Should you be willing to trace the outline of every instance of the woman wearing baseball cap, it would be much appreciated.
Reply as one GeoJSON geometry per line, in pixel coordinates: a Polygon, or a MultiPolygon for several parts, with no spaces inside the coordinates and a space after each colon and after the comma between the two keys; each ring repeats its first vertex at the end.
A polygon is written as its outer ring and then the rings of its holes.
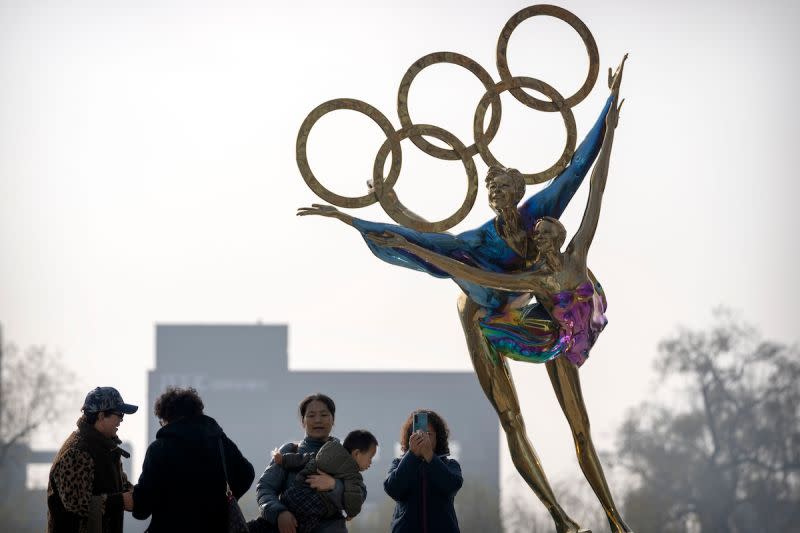
{"type": "Polygon", "coordinates": [[[125,415],[135,413],[139,407],[124,402],[119,392],[114,387],[97,387],[87,394],[82,408],[83,414],[77,421],[78,429],[68,437],[57,454],[51,467],[48,483],[48,533],[122,533],[124,510],[132,510],[131,485],[122,469],[121,456],[130,457],[129,453],[119,447],[118,429],[125,415]]]}

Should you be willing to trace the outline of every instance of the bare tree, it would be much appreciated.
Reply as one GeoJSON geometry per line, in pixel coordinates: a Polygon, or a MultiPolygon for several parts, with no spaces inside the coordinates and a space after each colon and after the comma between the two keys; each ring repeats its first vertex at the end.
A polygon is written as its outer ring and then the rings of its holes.
{"type": "Polygon", "coordinates": [[[70,396],[73,379],[57,355],[40,346],[32,346],[23,351],[19,349],[13,344],[7,344],[2,351],[0,359],[0,469],[11,448],[28,443],[35,432],[56,422],[63,413],[66,398],[70,396]]]}
{"type": "Polygon", "coordinates": [[[629,414],[621,429],[616,458],[639,483],[625,498],[626,517],[635,529],[657,533],[683,532],[693,529],[706,533],[736,533],[793,530],[800,518],[800,352],[796,347],[762,340],[754,328],[744,324],[728,311],[717,311],[715,325],[707,331],[683,329],[661,343],[657,369],[662,383],[678,382],[683,385],[670,403],[647,403],[629,414]]]}

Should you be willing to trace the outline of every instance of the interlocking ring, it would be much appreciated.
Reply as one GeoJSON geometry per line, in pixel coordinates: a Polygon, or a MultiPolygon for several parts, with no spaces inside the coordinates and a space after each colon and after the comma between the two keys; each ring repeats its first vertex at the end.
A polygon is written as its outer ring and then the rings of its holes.
{"type": "MultiPolygon", "coordinates": [[[[509,81],[512,77],[508,66],[507,55],[508,42],[512,33],[520,23],[529,18],[540,15],[552,16],[565,22],[575,29],[583,41],[589,57],[589,71],[585,82],[577,92],[565,100],[565,105],[570,108],[578,104],[589,94],[597,79],[599,71],[599,55],[596,43],[587,26],[577,17],[572,13],[562,8],[551,5],[534,5],[521,10],[511,17],[502,30],[497,44],[497,67],[502,81],[509,81]]],[[[525,105],[540,111],[553,112],[558,110],[554,102],[549,102],[535,98],[520,88],[516,88],[510,91],[515,98],[525,105]]]]}
{"type": "Polygon", "coordinates": [[[320,105],[311,112],[302,123],[296,143],[296,157],[299,170],[305,182],[320,198],[338,207],[353,208],[366,207],[379,201],[385,212],[397,223],[419,231],[437,232],[446,231],[463,220],[471,210],[477,196],[478,178],[473,156],[478,153],[487,165],[501,165],[488,148],[499,128],[501,113],[500,93],[507,90],[522,103],[536,110],[561,113],[567,130],[567,137],[564,150],[556,163],[542,172],[523,174],[527,184],[540,183],[554,177],[568,165],[577,141],[577,130],[571,108],[583,100],[588,94],[596,81],[599,69],[599,56],[595,41],[585,24],[573,14],[561,8],[548,5],[535,5],[519,11],[505,25],[498,40],[497,51],[497,63],[501,81],[496,83],[478,63],[463,55],[451,52],[436,52],[420,58],[406,71],[398,91],[398,113],[402,127],[398,132],[382,113],[365,102],[346,98],[331,100],[320,105]],[[339,109],[352,110],[365,114],[379,126],[387,137],[377,153],[373,169],[374,190],[362,196],[352,197],[338,195],[323,186],[311,171],[307,156],[307,140],[311,129],[321,117],[330,112],[339,109]],[[553,16],[566,22],[576,30],[582,39],[589,55],[589,73],[582,87],[566,100],[551,86],[537,79],[526,77],[512,77],[508,68],[506,55],[509,38],[518,25],[524,20],[537,15],[553,16]],[[408,111],[408,96],[411,84],[420,70],[437,63],[451,63],[465,68],[477,76],[486,89],[475,111],[473,123],[474,143],[468,147],[450,132],[434,125],[413,124],[408,111]],[[413,217],[394,194],[388,194],[396,184],[402,164],[401,139],[409,139],[426,154],[445,160],[461,160],[466,170],[468,185],[466,197],[456,212],[441,221],[426,222],[413,217]],[[450,148],[437,147],[422,137],[432,136],[448,144],[450,148]],[[532,89],[546,96],[550,101],[537,99],[525,92],[523,88],[532,89]],[[384,177],[384,164],[391,151],[392,160],[388,175],[384,177]],[[493,109],[490,121],[484,132],[484,119],[489,106],[493,109]]]}
{"type": "Polygon", "coordinates": [[[398,200],[389,200],[389,195],[384,194],[389,184],[389,179],[384,183],[383,172],[385,161],[390,150],[395,151],[390,138],[381,146],[376,157],[373,169],[373,181],[375,193],[386,213],[397,223],[418,231],[431,232],[443,232],[459,223],[465,218],[472,208],[476,199],[479,181],[475,164],[469,150],[456,136],[444,129],[436,126],[423,124],[416,124],[401,129],[396,133],[400,140],[417,136],[426,135],[438,138],[449,145],[463,163],[467,174],[467,193],[462,204],[455,213],[442,220],[434,222],[425,222],[407,215],[405,206],[398,200]]]}
{"type": "Polygon", "coordinates": [[[342,109],[352,110],[365,114],[379,126],[386,136],[391,146],[392,158],[389,174],[383,185],[388,188],[393,187],[398,178],[402,162],[402,157],[399,139],[390,121],[378,110],[361,100],[342,98],[325,102],[317,107],[306,117],[299,130],[296,145],[296,158],[299,170],[304,180],[311,190],[324,200],[338,207],[353,208],[365,207],[375,203],[378,199],[371,193],[358,197],[350,197],[338,195],[323,186],[314,175],[309,166],[307,155],[307,140],[311,129],[320,118],[330,112],[342,109]]]}
{"type": "MultiPolygon", "coordinates": [[[[488,91],[494,86],[495,82],[489,74],[479,63],[464,55],[452,52],[435,52],[418,59],[407,71],[401,81],[399,89],[397,102],[399,119],[403,128],[407,128],[413,125],[408,108],[408,96],[411,83],[419,72],[428,66],[439,63],[448,63],[463,67],[475,75],[488,91]]],[[[451,160],[458,160],[461,156],[453,150],[435,146],[419,135],[411,135],[410,140],[421,150],[427,154],[440,159],[451,160]]],[[[495,95],[491,102],[492,112],[489,125],[484,135],[490,143],[498,131],[501,117],[501,103],[499,97],[495,95]]],[[[467,153],[471,157],[478,153],[477,145],[473,144],[467,147],[467,153]]]]}
{"type": "Polygon", "coordinates": [[[574,152],[577,138],[577,131],[574,116],[570,107],[566,106],[563,97],[551,86],[539,80],[525,77],[516,77],[498,83],[485,94],[479,103],[476,110],[473,123],[473,133],[478,150],[484,162],[489,166],[498,165],[503,166],[490,151],[483,132],[483,123],[486,111],[494,97],[507,90],[511,92],[519,90],[523,87],[533,89],[549,97],[552,103],[561,113],[567,130],[567,137],[564,149],[559,159],[552,166],[545,170],[537,173],[522,174],[527,184],[537,184],[548,180],[558,175],[568,164],[574,152]]]}

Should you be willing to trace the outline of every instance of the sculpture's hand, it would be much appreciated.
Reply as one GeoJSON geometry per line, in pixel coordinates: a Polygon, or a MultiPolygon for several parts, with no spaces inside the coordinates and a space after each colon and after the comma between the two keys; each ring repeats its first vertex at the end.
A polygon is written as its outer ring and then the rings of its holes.
{"type": "Polygon", "coordinates": [[[402,248],[406,248],[409,243],[403,236],[392,232],[385,232],[381,233],[368,233],[366,236],[369,240],[382,247],[402,248]]]}
{"type": "Polygon", "coordinates": [[[297,210],[297,216],[301,216],[316,215],[334,218],[338,219],[348,224],[352,224],[352,217],[338,210],[336,207],[323,204],[312,204],[312,207],[302,207],[297,210]]]}
{"type": "Polygon", "coordinates": [[[610,67],[608,70],[608,85],[611,90],[612,94],[618,95],[623,73],[625,61],[627,60],[628,54],[626,53],[617,68],[613,75],[610,67]]]}
{"type": "Polygon", "coordinates": [[[614,101],[606,117],[606,123],[607,129],[613,130],[617,127],[620,111],[624,102],[624,98],[617,106],[619,99],[619,93],[625,61],[627,60],[628,54],[625,55],[613,75],[611,70],[609,67],[608,83],[614,97],[614,101]]]}
{"type": "Polygon", "coordinates": [[[298,216],[317,215],[337,218],[336,217],[341,213],[336,207],[323,204],[312,204],[312,207],[304,207],[298,208],[297,213],[298,216]]]}

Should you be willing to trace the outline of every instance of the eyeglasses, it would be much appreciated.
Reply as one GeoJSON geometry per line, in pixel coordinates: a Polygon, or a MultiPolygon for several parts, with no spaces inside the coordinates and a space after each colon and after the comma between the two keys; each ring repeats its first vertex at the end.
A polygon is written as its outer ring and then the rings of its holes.
{"type": "Polygon", "coordinates": [[[120,420],[122,420],[125,414],[117,411],[111,411],[110,414],[113,415],[117,416],[120,420]]]}

